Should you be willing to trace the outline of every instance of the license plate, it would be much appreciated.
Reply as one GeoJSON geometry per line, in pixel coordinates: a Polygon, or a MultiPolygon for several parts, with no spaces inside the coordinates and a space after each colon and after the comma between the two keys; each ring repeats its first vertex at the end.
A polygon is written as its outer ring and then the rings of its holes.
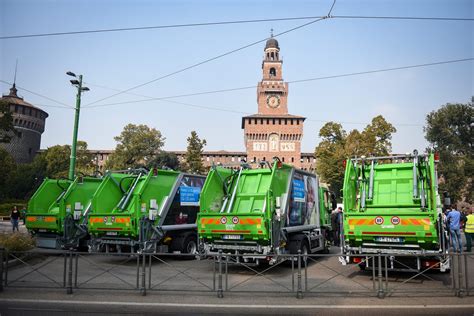
{"type": "Polygon", "coordinates": [[[230,240],[241,240],[242,238],[242,236],[240,235],[223,235],[223,239],[230,240]]]}
{"type": "Polygon", "coordinates": [[[375,241],[380,242],[397,243],[401,243],[403,242],[403,238],[399,237],[375,237],[375,241]]]}
{"type": "Polygon", "coordinates": [[[40,229],[37,231],[42,232],[47,232],[47,230],[45,229],[40,229]]]}
{"type": "Polygon", "coordinates": [[[117,232],[107,232],[106,235],[111,236],[117,236],[117,232]]]}

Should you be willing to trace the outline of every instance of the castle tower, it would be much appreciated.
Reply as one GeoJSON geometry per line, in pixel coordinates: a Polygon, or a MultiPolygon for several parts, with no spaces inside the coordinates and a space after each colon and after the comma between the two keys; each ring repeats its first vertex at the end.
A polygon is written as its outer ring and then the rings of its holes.
{"type": "Polygon", "coordinates": [[[17,163],[27,163],[31,162],[40,148],[41,139],[41,135],[44,131],[45,127],[45,121],[48,116],[48,113],[23,100],[23,98],[18,96],[15,82],[9,92],[9,94],[3,96],[1,100],[7,103],[12,114],[13,118],[13,125],[17,131],[17,135],[14,135],[9,143],[0,143],[0,146],[6,149],[13,157],[17,163]]]}
{"type": "Polygon", "coordinates": [[[244,138],[247,154],[248,161],[271,161],[275,156],[280,158],[283,162],[291,164],[299,168],[301,165],[301,142],[303,134],[303,126],[305,117],[292,115],[288,113],[288,83],[283,81],[282,70],[283,61],[281,60],[279,42],[271,36],[267,41],[265,46],[262,67],[262,79],[259,83],[257,89],[257,95],[258,113],[253,115],[242,117],[242,127],[244,130],[244,138]]]}

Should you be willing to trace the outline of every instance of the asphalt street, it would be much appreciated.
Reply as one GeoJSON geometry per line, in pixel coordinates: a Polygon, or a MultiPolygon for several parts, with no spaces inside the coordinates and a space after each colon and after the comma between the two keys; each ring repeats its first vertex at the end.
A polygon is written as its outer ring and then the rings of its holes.
{"type": "MultiPolygon", "coordinates": [[[[257,315],[378,315],[474,315],[474,296],[455,297],[452,291],[452,277],[450,273],[430,272],[417,276],[411,273],[390,273],[384,285],[385,299],[376,296],[378,284],[371,271],[362,271],[355,265],[341,266],[337,255],[338,249],[334,248],[330,250],[334,256],[314,258],[302,272],[303,299],[296,298],[298,280],[296,270],[288,264],[273,266],[252,267],[244,265],[222,265],[223,276],[222,280],[223,298],[218,298],[216,290],[218,285],[217,265],[209,258],[198,260],[184,260],[171,256],[154,257],[145,263],[145,274],[141,261],[137,271],[137,256],[108,256],[83,253],[72,261],[73,294],[67,294],[64,284],[65,257],[56,251],[43,251],[33,256],[21,256],[8,268],[8,284],[0,294],[0,315],[134,315],[139,314],[180,315],[196,314],[203,315],[257,315]],[[140,288],[144,279],[146,287],[146,296],[141,295],[140,288]]],[[[468,256],[467,261],[468,266],[467,275],[471,289],[474,284],[474,256],[468,256]]],[[[0,228],[11,229],[10,223],[1,223],[0,228]]]]}

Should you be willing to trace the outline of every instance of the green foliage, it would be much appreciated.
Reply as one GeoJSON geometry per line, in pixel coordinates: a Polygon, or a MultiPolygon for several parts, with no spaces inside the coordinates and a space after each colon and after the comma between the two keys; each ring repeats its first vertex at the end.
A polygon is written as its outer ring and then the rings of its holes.
{"type": "Polygon", "coordinates": [[[184,168],[187,172],[201,174],[205,173],[205,168],[202,161],[202,154],[204,146],[207,144],[205,139],[201,140],[195,131],[191,131],[191,136],[187,138],[188,145],[187,150],[185,156],[185,164],[184,168]]]}
{"type": "MultiPolygon", "coordinates": [[[[46,164],[46,176],[50,178],[54,178],[67,177],[68,175],[70,160],[71,146],[67,145],[55,145],[47,149],[45,153],[43,153],[46,164]]],[[[94,170],[93,155],[87,151],[87,142],[78,140],[76,148],[76,174],[82,173],[83,174],[92,174],[94,170]]]]}
{"type": "Polygon", "coordinates": [[[342,125],[334,122],[328,122],[320,129],[319,136],[323,139],[315,149],[316,165],[317,174],[321,176],[323,181],[331,185],[332,191],[339,197],[343,186],[344,170],[343,163],[345,159],[356,156],[382,156],[391,153],[391,142],[392,134],[396,132],[395,128],[383,118],[384,117],[380,115],[373,118],[371,123],[361,132],[355,129],[347,133],[342,127],[342,125]]]}
{"type": "Polygon", "coordinates": [[[153,157],[160,152],[164,144],[165,139],[159,131],[146,125],[141,125],[127,124],[119,136],[114,137],[115,141],[118,143],[114,153],[110,155],[105,168],[112,169],[121,169],[130,167],[134,168],[135,167],[143,166],[145,162],[153,157]]]}
{"type": "Polygon", "coordinates": [[[150,160],[149,160],[147,165],[146,167],[150,169],[153,168],[166,168],[164,167],[170,168],[174,170],[179,170],[180,168],[180,164],[177,155],[172,153],[162,151],[156,155],[150,160]]]}
{"type": "Polygon", "coordinates": [[[20,233],[16,232],[11,234],[1,233],[0,236],[0,246],[6,249],[11,252],[16,251],[24,251],[29,250],[35,247],[35,240],[29,235],[24,233],[20,233]]]}
{"type": "Polygon", "coordinates": [[[12,140],[11,139],[17,132],[14,127],[13,122],[13,117],[8,102],[0,99],[0,143],[8,143],[12,140]]]}
{"type": "Polygon", "coordinates": [[[0,204],[0,216],[9,216],[14,206],[17,206],[18,210],[26,209],[27,203],[29,201],[23,200],[6,200],[6,201],[0,204]]]}
{"type": "Polygon", "coordinates": [[[0,147],[0,201],[8,197],[8,192],[10,191],[9,186],[12,175],[15,172],[16,166],[15,162],[13,158],[5,149],[0,147]]]}
{"type": "Polygon", "coordinates": [[[438,168],[438,172],[440,180],[440,191],[447,191],[454,201],[460,200],[464,200],[470,203],[474,203],[474,185],[473,181],[474,169],[474,152],[473,148],[474,140],[474,106],[472,102],[465,104],[446,104],[439,109],[428,114],[426,118],[425,137],[430,143],[432,149],[440,154],[440,162],[438,168]]]}

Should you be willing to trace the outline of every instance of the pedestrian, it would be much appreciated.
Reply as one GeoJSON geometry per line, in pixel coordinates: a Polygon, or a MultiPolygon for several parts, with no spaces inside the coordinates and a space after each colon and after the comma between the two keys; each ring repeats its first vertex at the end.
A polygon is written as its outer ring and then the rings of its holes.
{"type": "Polygon", "coordinates": [[[472,248],[472,241],[474,237],[474,209],[472,208],[468,211],[469,213],[466,222],[464,232],[466,240],[466,246],[467,246],[466,250],[467,252],[471,252],[472,248]]]}
{"type": "Polygon", "coordinates": [[[332,237],[334,246],[339,246],[338,229],[337,217],[338,217],[338,210],[337,208],[331,212],[331,226],[333,235],[332,237]]]}
{"type": "Polygon", "coordinates": [[[13,232],[15,232],[15,228],[19,233],[19,226],[18,228],[20,216],[21,215],[19,210],[18,210],[16,206],[14,206],[12,211],[11,214],[11,220],[13,232]]]}
{"type": "Polygon", "coordinates": [[[453,247],[454,252],[462,252],[462,245],[460,221],[461,219],[461,213],[457,210],[455,205],[454,204],[451,210],[447,216],[446,219],[449,224],[449,228],[451,237],[451,243],[453,247]]]}

